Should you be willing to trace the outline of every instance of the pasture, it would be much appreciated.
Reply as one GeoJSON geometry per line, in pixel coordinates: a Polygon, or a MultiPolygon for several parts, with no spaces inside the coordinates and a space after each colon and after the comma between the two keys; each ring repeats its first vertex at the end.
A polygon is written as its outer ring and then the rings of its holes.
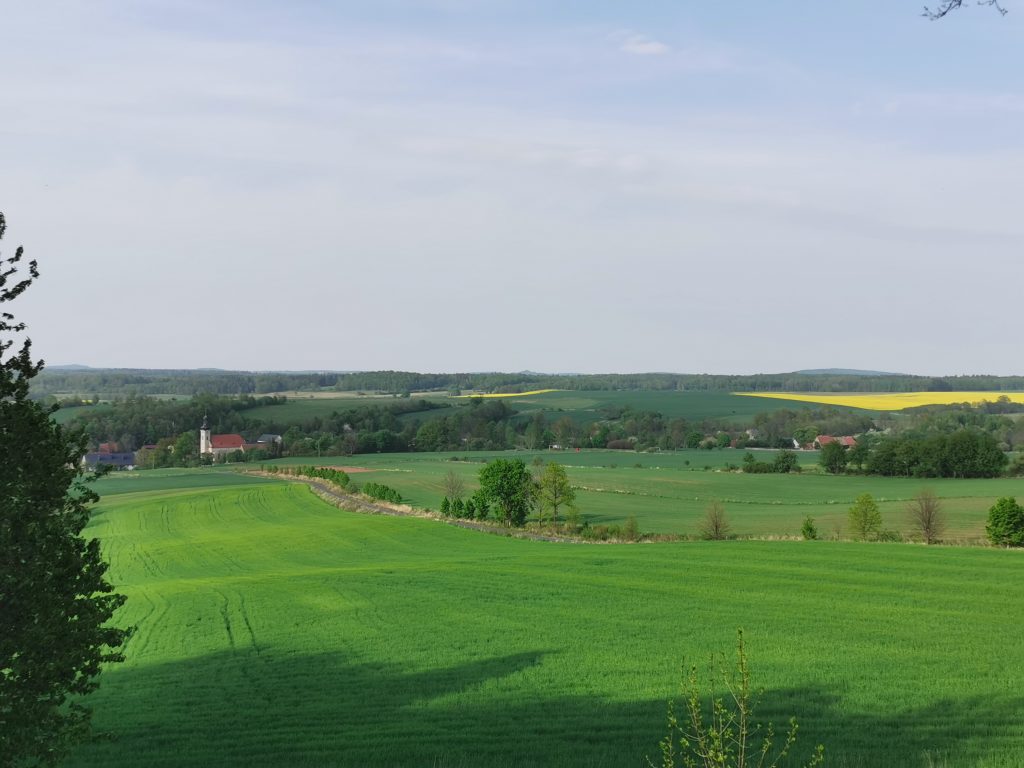
{"type": "MultiPolygon", "coordinates": [[[[727,464],[741,465],[744,450],[687,450],[659,453],[636,453],[624,451],[516,451],[466,454],[440,453],[370,454],[342,457],[284,459],[273,463],[357,467],[371,471],[352,475],[356,483],[374,481],[394,487],[415,506],[438,509],[442,496],[442,480],[450,469],[463,477],[469,490],[477,488],[477,475],[484,462],[495,457],[520,458],[530,465],[537,459],[565,464],[571,483],[578,488],[579,511],[594,524],[622,524],[631,514],[637,517],[641,530],[649,532],[697,535],[707,506],[714,498],[724,502],[733,533],[742,536],[798,536],[805,517],[813,516],[822,537],[842,537],[846,531],[848,509],[861,493],[871,493],[879,504],[885,529],[911,533],[904,507],[921,488],[929,487],[942,499],[948,523],[947,538],[970,541],[983,539],[987,510],[999,496],[1024,496],[1024,483],[1019,479],[916,479],[869,476],[830,476],[817,473],[818,452],[798,452],[798,458],[807,471],[799,475],[749,475],[725,470],[727,464]]],[[[753,451],[759,460],[770,460],[774,451],[753,451]]]]}
{"type": "Polygon", "coordinates": [[[680,665],[732,647],[738,625],[745,628],[756,684],[765,688],[760,712],[778,724],[793,714],[801,721],[797,756],[824,742],[830,766],[1018,766],[1024,730],[1024,641],[1019,631],[1024,612],[1022,552],[985,549],[927,548],[909,545],[758,541],[627,545],[570,545],[507,539],[419,519],[362,516],[325,505],[303,485],[274,482],[189,490],[186,475],[153,475],[168,489],[106,495],[89,531],[103,540],[114,582],[130,597],[119,619],[138,628],[127,649],[128,663],[109,668],[93,701],[96,728],[112,737],[79,750],[68,765],[86,766],[641,766],[663,733],[665,700],[677,693],[680,665]]]}

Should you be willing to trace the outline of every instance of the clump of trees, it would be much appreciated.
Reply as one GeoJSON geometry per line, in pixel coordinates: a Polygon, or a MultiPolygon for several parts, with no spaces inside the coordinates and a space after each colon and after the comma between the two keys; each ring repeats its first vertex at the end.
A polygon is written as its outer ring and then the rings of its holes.
{"type": "Polygon", "coordinates": [[[991,434],[970,429],[962,429],[948,435],[942,434],[920,439],[908,436],[883,438],[873,447],[866,464],[866,471],[870,474],[889,476],[916,477],[983,478],[996,477],[1002,474],[1008,462],[1006,455],[991,434]]]}
{"type": "Polygon", "coordinates": [[[395,489],[384,484],[373,482],[362,484],[360,491],[364,494],[374,499],[397,504],[403,503],[403,499],[400,493],[395,489]]]}
{"type": "Polygon", "coordinates": [[[329,467],[301,466],[289,466],[281,467],[274,465],[266,465],[262,469],[267,472],[278,474],[290,475],[318,479],[322,479],[335,484],[344,489],[350,489],[353,485],[350,476],[342,470],[329,467]]]}
{"type": "Polygon", "coordinates": [[[770,462],[757,461],[751,452],[745,453],[742,466],[744,473],[758,474],[769,473],[781,473],[800,472],[796,453],[791,450],[780,450],[770,462]]]}

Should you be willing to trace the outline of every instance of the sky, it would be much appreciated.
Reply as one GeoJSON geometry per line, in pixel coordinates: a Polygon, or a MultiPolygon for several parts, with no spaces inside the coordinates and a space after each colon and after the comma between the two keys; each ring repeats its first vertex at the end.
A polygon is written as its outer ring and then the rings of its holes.
{"type": "Polygon", "coordinates": [[[40,263],[41,280],[7,308],[28,325],[36,354],[50,363],[105,367],[346,370],[755,373],[838,366],[923,374],[1024,374],[1018,331],[1024,271],[1024,0],[1006,0],[1007,16],[973,4],[933,23],[915,0],[745,1],[683,0],[402,0],[262,2],[0,0],[0,205],[9,225],[0,249],[8,257],[19,244],[40,263]]]}

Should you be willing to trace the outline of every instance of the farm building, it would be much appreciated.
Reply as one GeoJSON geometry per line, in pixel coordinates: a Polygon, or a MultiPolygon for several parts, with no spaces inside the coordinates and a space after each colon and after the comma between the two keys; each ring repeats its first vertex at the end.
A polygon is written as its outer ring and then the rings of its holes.
{"type": "Polygon", "coordinates": [[[830,443],[837,442],[845,448],[851,448],[857,445],[856,439],[852,436],[844,436],[838,437],[827,435],[819,435],[814,441],[814,448],[819,449],[830,443]]]}
{"type": "Polygon", "coordinates": [[[81,460],[83,467],[92,470],[101,465],[109,466],[117,469],[134,468],[135,462],[135,454],[131,452],[120,452],[98,451],[94,452],[86,453],[81,460]]]}

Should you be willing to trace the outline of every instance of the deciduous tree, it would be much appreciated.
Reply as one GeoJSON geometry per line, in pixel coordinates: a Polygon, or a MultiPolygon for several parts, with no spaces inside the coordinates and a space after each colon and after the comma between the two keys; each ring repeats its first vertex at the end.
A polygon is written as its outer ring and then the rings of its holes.
{"type": "Polygon", "coordinates": [[[564,466],[551,462],[546,465],[540,477],[538,484],[538,497],[540,513],[542,520],[549,511],[552,523],[557,523],[559,509],[563,507],[571,507],[575,505],[576,494],[569,481],[564,466]]]}
{"type": "Polygon", "coordinates": [[[483,498],[494,504],[498,519],[508,526],[522,526],[534,501],[533,480],[523,460],[496,459],[486,464],[479,472],[480,485],[483,498]]]}
{"type": "Polygon", "coordinates": [[[907,507],[907,513],[911,526],[919,533],[926,544],[933,544],[940,539],[945,529],[945,519],[940,500],[931,489],[922,489],[910,502],[907,507]]]}
{"type": "MultiPolygon", "coordinates": [[[[44,367],[31,358],[31,342],[25,338],[18,351],[7,356],[25,327],[8,312],[0,312],[0,766],[55,763],[89,732],[90,713],[81,698],[95,689],[102,664],[124,660],[120,652],[128,632],[106,625],[126,598],[113,592],[97,540],[82,536],[97,495],[86,483],[80,461],[86,449],[84,437],[69,434],[51,420],[51,412],[29,398],[29,383],[44,367]]],[[[28,262],[28,277],[18,275],[24,251],[19,247],[12,257],[0,261],[0,305],[13,301],[38,277],[36,261],[28,262]]],[[[0,238],[6,227],[0,214],[0,238]]]]}
{"type": "Polygon", "coordinates": [[[871,494],[865,493],[859,496],[849,510],[848,517],[852,534],[861,541],[876,537],[881,530],[882,520],[878,507],[871,494]]]}
{"type": "Polygon", "coordinates": [[[1024,546],[1024,507],[1016,501],[1015,497],[1001,497],[989,510],[986,532],[991,542],[996,545],[1019,547],[1024,546]]]}

